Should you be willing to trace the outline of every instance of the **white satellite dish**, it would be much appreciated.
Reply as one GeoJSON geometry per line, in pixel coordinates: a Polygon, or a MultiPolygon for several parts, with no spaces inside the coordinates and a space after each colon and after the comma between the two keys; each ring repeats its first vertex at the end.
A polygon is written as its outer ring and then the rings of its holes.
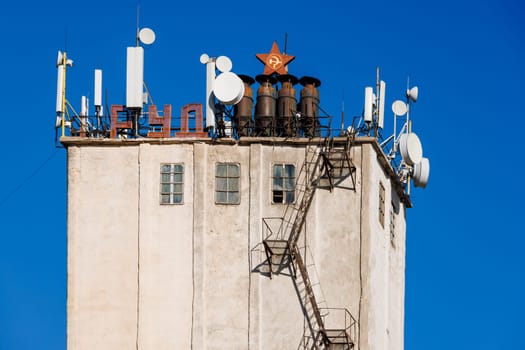
{"type": "Polygon", "coordinates": [[[392,109],[393,113],[397,116],[402,116],[406,114],[407,112],[407,106],[404,101],[399,100],[395,100],[392,105],[392,109]]]}
{"type": "Polygon", "coordinates": [[[413,165],[421,162],[423,152],[421,143],[418,137],[415,133],[406,133],[401,135],[399,139],[399,149],[401,153],[403,160],[409,165],[413,165]]]}
{"type": "Polygon", "coordinates": [[[416,102],[418,98],[418,88],[419,87],[415,86],[410,89],[407,89],[406,93],[406,97],[412,101],[412,102],[416,102]]]}
{"type": "Polygon", "coordinates": [[[244,94],[244,84],[240,78],[235,74],[231,72],[227,72],[221,74],[216,78],[214,83],[213,92],[216,98],[221,102],[227,105],[232,105],[236,104],[241,101],[244,94]]]}
{"type": "Polygon", "coordinates": [[[223,73],[230,72],[232,68],[232,61],[226,56],[220,56],[216,58],[216,67],[219,71],[223,73]]]}
{"type": "Polygon", "coordinates": [[[155,33],[152,29],[148,28],[142,28],[139,32],[138,36],[140,41],[144,44],[149,45],[154,43],[155,39],[156,38],[155,33]]]}
{"type": "Polygon", "coordinates": [[[430,169],[429,159],[424,157],[423,157],[420,162],[414,165],[413,174],[412,174],[415,186],[421,188],[425,188],[428,182],[429,175],[430,169]]]}
{"type": "Polygon", "coordinates": [[[210,58],[209,57],[206,53],[204,53],[200,56],[200,60],[201,64],[206,64],[208,63],[210,58]]]}

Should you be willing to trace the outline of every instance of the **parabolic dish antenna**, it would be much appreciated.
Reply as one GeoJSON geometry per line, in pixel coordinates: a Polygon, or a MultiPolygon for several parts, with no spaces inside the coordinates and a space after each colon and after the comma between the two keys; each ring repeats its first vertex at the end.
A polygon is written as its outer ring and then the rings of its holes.
{"type": "Polygon", "coordinates": [[[414,184],[416,187],[425,188],[428,182],[429,175],[430,169],[429,159],[424,157],[423,156],[422,161],[414,165],[413,175],[414,184]]]}
{"type": "Polygon", "coordinates": [[[221,102],[227,105],[232,105],[236,104],[241,101],[244,94],[244,84],[240,78],[235,74],[231,72],[227,72],[221,74],[216,78],[214,83],[213,92],[216,98],[221,102]]]}
{"type": "Polygon", "coordinates": [[[148,45],[153,44],[156,38],[155,33],[152,29],[148,28],[142,28],[139,32],[139,36],[138,34],[139,39],[143,44],[148,45]]]}
{"type": "Polygon", "coordinates": [[[406,97],[411,100],[411,101],[415,103],[417,101],[418,97],[418,88],[419,87],[415,86],[410,89],[407,89],[406,93],[406,97]]]}
{"type": "Polygon", "coordinates": [[[203,53],[200,57],[200,61],[203,65],[204,64],[208,63],[209,59],[209,56],[205,53],[203,53]]]}
{"type": "Polygon", "coordinates": [[[416,164],[421,162],[423,152],[421,143],[418,137],[415,133],[406,133],[401,135],[399,141],[399,148],[403,159],[407,164],[412,165],[416,164]]]}
{"type": "Polygon", "coordinates": [[[406,114],[407,112],[407,108],[406,103],[400,100],[395,100],[392,105],[392,109],[393,113],[397,116],[402,116],[406,114]]]}
{"type": "Polygon", "coordinates": [[[220,56],[216,58],[216,67],[219,71],[223,73],[230,72],[232,68],[232,61],[226,56],[220,56]]]}

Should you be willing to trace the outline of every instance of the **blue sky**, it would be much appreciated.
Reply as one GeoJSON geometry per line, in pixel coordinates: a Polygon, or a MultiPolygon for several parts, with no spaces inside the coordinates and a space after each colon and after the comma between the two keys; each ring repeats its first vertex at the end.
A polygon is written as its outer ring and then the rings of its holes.
{"type": "MultiPolygon", "coordinates": [[[[288,53],[297,57],[288,68],[296,76],[311,75],[321,79],[321,106],[332,115],[340,116],[343,91],[346,117],[361,114],[365,86],[375,84],[375,68],[380,65],[382,77],[387,83],[387,105],[403,96],[408,75],[421,94],[412,109],[413,125],[432,164],[428,188],[412,191],[413,208],[408,211],[405,340],[406,349],[524,349],[525,273],[523,214],[525,193],[522,181],[522,143],[519,136],[525,125],[522,87],[525,80],[525,42],[524,5],[518,1],[406,1],[402,2],[288,1],[284,4],[256,2],[177,2],[151,1],[141,5],[140,24],[155,29],[158,40],[145,51],[145,79],[157,104],[172,103],[175,112],[188,102],[204,102],[205,70],[198,60],[201,53],[230,56],[234,72],[254,76],[264,69],[254,54],[268,52],[274,39],[282,46],[284,34],[288,33],[288,53]]],[[[0,30],[2,44],[0,86],[4,132],[1,137],[0,212],[2,243],[0,247],[0,349],[66,349],[66,151],[55,147],[56,50],[66,50],[76,65],[68,71],[68,99],[78,108],[81,94],[92,94],[94,68],[104,69],[104,85],[111,104],[125,103],[125,47],[134,45],[137,2],[95,0],[90,2],[8,2],[0,10],[0,30]]],[[[387,130],[391,118],[387,112],[387,130]]]]}

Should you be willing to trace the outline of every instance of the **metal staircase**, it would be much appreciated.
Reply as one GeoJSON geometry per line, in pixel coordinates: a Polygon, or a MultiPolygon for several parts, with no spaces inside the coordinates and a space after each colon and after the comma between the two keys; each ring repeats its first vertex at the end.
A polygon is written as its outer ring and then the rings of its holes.
{"type": "MultiPolygon", "coordinates": [[[[312,282],[308,269],[298,244],[307,216],[310,207],[316,190],[322,180],[328,180],[330,192],[337,184],[336,180],[351,176],[355,190],[355,167],[350,158],[350,153],[355,135],[348,135],[343,147],[335,144],[333,139],[325,138],[319,145],[307,145],[306,159],[297,177],[296,188],[301,194],[295,204],[288,205],[283,218],[264,218],[263,223],[270,232],[263,241],[271,278],[272,274],[279,273],[286,266],[290,266],[293,271],[293,278],[300,276],[303,283],[307,301],[311,308],[317,331],[312,343],[305,347],[313,349],[353,349],[355,334],[353,338],[345,322],[344,328],[326,328],[324,316],[319,305],[319,301],[314,290],[315,283],[312,282]],[[280,219],[280,224],[275,231],[271,229],[268,221],[272,219],[280,219]]],[[[352,324],[355,328],[355,319],[352,324]]]]}

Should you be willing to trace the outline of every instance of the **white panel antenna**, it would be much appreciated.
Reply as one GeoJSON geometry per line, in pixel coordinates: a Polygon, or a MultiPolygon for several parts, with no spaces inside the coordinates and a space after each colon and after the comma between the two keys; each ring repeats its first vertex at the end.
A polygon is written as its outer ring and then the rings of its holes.
{"type": "Polygon", "coordinates": [[[88,106],[89,101],[87,97],[85,96],[81,96],[81,107],[80,116],[85,117],[86,117],[89,115],[88,106]]]}
{"type": "Polygon", "coordinates": [[[94,78],[94,104],[97,108],[102,106],[102,70],[100,69],[95,69],[94,78]]]}
{"type": "Polygon", "coordinates": [[[200,62],[206,65],[206,129],[214,129],[215,125],[215,106],[213,92],[213,86],[215,79],[216,75],[215,66],[215,60],[211,58],[206,54],[202,54],[200,57],[200,62]]]}
{"type": "Polygon", "coordinates": [[[126,108],[143,108],[143,82],[144,60],[144,51],[142,47],[127,47],[126,86],[126,108]]]}
{"type": "Polygon", "coordinates": [[[378,110],[378,118],[377,122],[379,128],[383,129],[384,125],[384,108],[385,102],[386,88],[386,84],[384,81],[380,81],[379,100],[378,105],[379,103],[378,110]]]}
{"type": "Polygon", "coordinates": [[[63,105],[64,105],[63,101],[64,95],[63,97],[64,91],[64,81],[65,69],[66,69],[64,65],[61,64],[57,66],[57,83],[56,104],[56,112],[59,113],[63,113],[63,105]]]}
{"type": "Polygon", "coordinates": [[[373,106],[374,102],[373,91],[372,87],[366,87],[365,90],[364,114],[364,121],[368,123],[372,122],[373,118],[373,106]]]}

